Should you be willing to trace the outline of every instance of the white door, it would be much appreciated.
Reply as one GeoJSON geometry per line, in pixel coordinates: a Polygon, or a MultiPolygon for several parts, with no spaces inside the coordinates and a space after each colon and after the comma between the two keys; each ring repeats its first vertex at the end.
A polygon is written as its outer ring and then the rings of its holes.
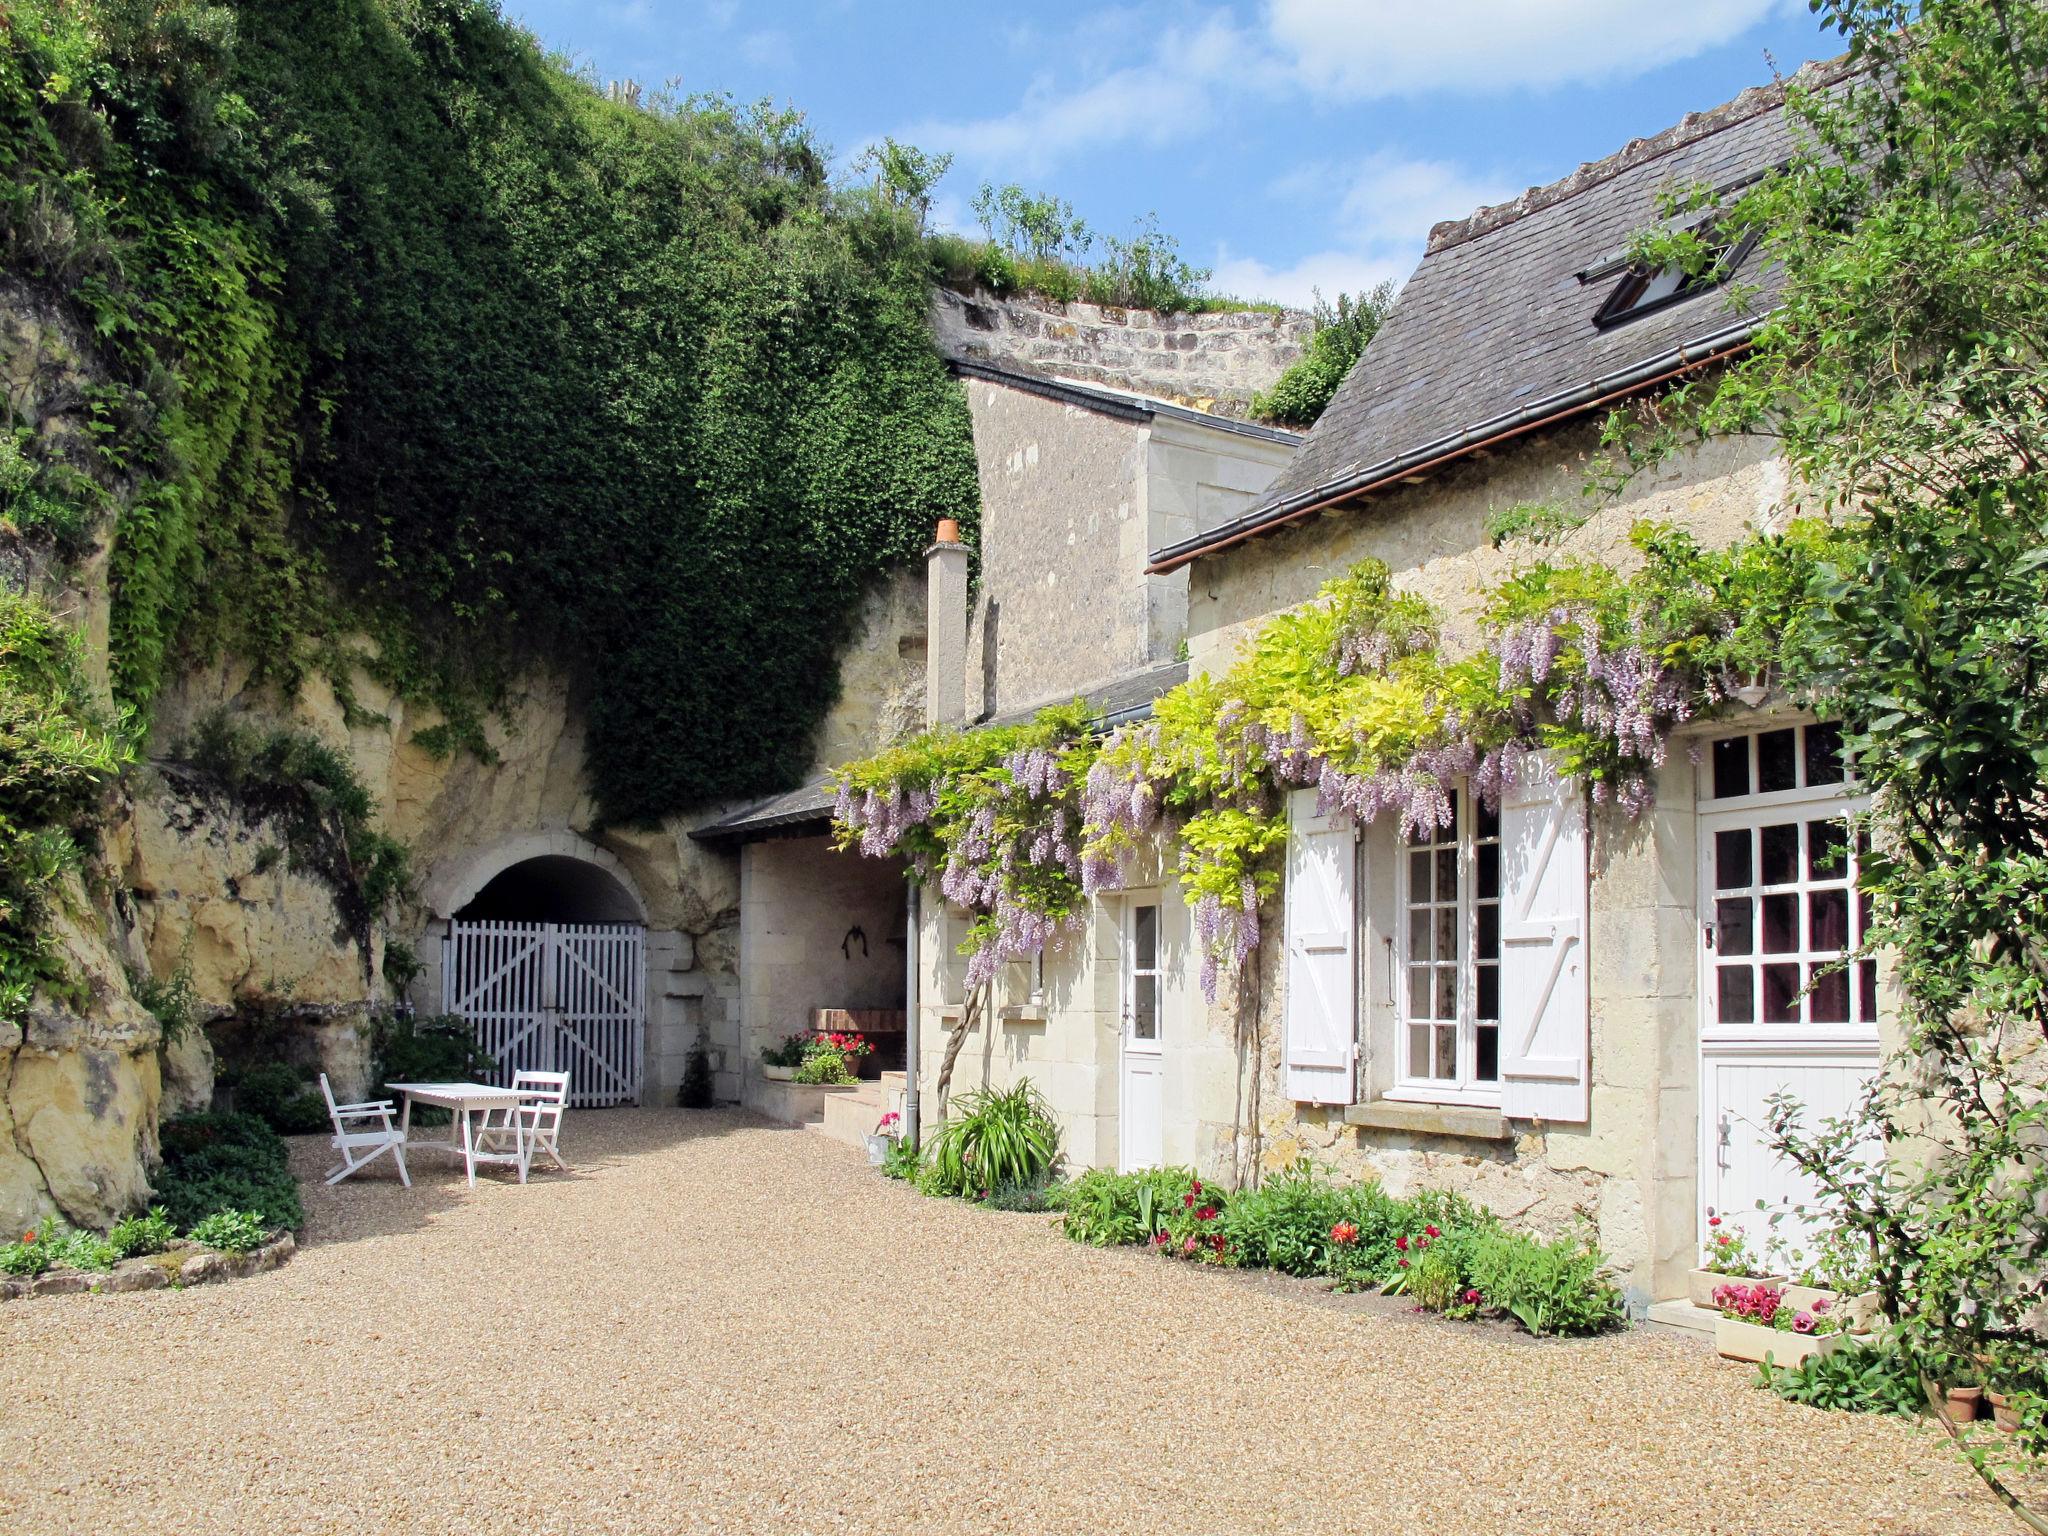
{"type": "Polygon", "coordinates": [[[1808,1127],[1851,1108],[1879,1066],[1877,962],[1848,960],[1869,922],[1869,900],[1856,891],[1858,836],[1851,818],[1869,804],[1844,790],[1835,728],[1823,725],[1793,725],[1713,741],[1700,804],[1701,1026],[1700,1221],[1714,1213],[1760,1240],[1765,1236],[1757,1202],[1780,1214],[1777,1236],[1796,1246],[1805,1234],[1786,1208],[1811,1199],[1814,1189],[1770,1150],[1766,1136],[1768,1098],[1778,1092],[1800,1100],[1808,1127]]]}
{"type": "Polygon", "coordinates": [[[1122,945],[1122,1008],[1119,1122],[1119,1168],[1124,1171],[1161,1166],[1163,1159],[1163,1117],[1160,905],[1155,897],[1134,897],[1126,902],[1122,945]]]}
{"type": "Polygon", "coordinates": [[[644,931],[638,924],[566,924],[501,921],[455,921],[443,945],[443,1011],[467,1019],[481,1049],[495,1061],[498,1080],[509,1083],[517,1070],[567,1071],[570,1106],[589,1107],[636,1103],[640,1097],[644,999],[644,931]]]}

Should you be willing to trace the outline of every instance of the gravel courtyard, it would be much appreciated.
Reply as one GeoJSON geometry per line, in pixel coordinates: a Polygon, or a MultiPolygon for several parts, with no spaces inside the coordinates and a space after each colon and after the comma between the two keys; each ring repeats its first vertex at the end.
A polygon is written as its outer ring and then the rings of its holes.
{"type": "MultiPolygon", "coordinates": [[[[30,1300],[0,1306],[0,1531],[866,1532],[1434,1531],[1441,1533],[1982,1533],[2014,1528],[1929,1431],[1780,1404],[1691,1341],[1643,1334],[1565,1345],[1415,1318],[1385,1304],[1066,1243],[1039,1218],[922,1199],[872,1173],[853,1150],[735,1112],[572,1113],[563,1140],[576,1172],[466,1190],[444,1159],[416,1158],[414,1191],[381,1174],[309,1192],[304,1250],[279,1272],[189,1291],[30,1300]]],[[[322,1161],[310,1140],[294,1148],[302,1174],[322,1161]]]]}

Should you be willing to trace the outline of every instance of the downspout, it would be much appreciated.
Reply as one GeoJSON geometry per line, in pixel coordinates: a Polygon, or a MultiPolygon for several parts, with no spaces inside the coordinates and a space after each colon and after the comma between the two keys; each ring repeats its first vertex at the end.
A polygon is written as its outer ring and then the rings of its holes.
{"type": "Polygon", "coordinates": [[[920,888],[914,877],[906,874],[906,1003],[905,1026],[906,1083],[902,1117],[902,1136],[914,1150],[920,1145],[920,1004],[919,995],[920,925],[920,888]]]}

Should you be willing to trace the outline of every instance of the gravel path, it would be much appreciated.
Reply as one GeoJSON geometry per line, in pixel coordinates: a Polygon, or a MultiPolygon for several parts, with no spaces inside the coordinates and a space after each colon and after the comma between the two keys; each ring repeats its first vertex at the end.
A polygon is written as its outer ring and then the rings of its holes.
{"type": "MultiPolygon", "coordinates": [[[[1437,1533],[1993,1533],[2013,1527],[1927,1431],[1780,1404],[1691,1341],[1645,1334],[1561,1345],[1425,1320],[1299,1286],[1067,1244],[1042,1219],[923,1199],[872,1174],[854,1150],[730,1111],[572,1113],[563,1139],[577,1171],[465,1191],[441,1159],[418,1159],[411,1194],[383,1175],[309,1191],[306,1247],[279,1272],[192,1291],[33,1300],[0,1306],[0,1532],[200,1531],[861,1532],[1433,1531],[1437,1533]]],[[[310,1142],[294,1149],[303,1173],[321,1160],[310,1142]]]]}

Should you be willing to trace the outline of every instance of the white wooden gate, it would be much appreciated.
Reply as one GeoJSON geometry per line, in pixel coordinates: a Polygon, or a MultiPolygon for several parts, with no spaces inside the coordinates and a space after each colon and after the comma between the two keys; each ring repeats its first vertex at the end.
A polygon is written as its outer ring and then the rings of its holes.
{"type": "Polygon", "coordinates": [[[500,1080],[508,1083],[516,1070],[567,1071],[570,1075],[569,1104],[585,1108],[638,1102],[645,1014],[644,928],[638,924],[567,924],[502,921],[455,921],[443,945],[443,1010],[469,1020],[481,1048],[495,1060],[500,1080]]]}

